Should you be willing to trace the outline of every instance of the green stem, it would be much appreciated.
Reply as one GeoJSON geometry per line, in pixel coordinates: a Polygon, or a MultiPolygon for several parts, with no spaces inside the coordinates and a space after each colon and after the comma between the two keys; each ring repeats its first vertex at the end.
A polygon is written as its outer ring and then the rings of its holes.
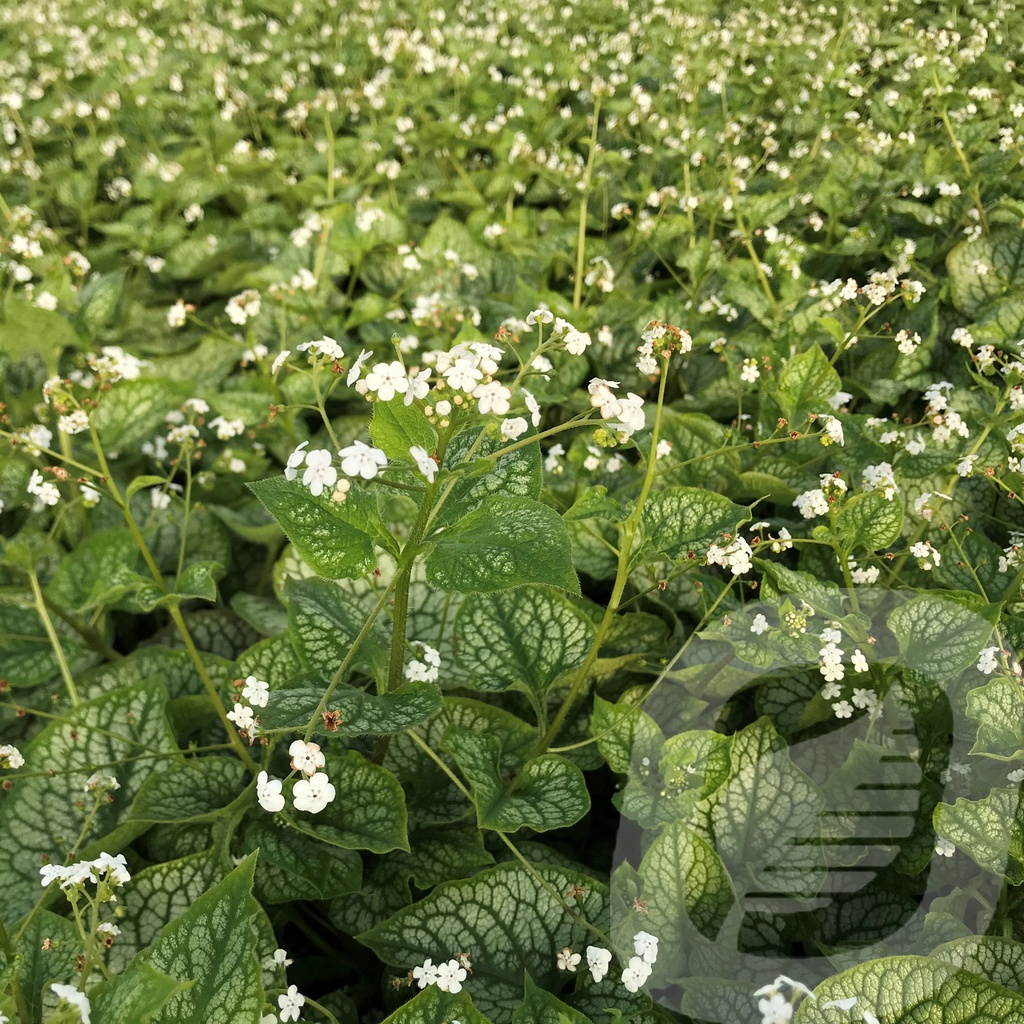
{"type": "MultiPolygon", "coordinates": [[[[21,987],[17,973],[14,973],[10,983],[18,1014],[22,1021],[28,1022],[32,1019],[24,993],[21,987]]],[[[6,965],[12,964],[15,953],[7,932],[2,920],[0,920],[0,949],[4,953],[6,965]]]]}
{"type": "Polygon", "coordinates": [[[575,275],[573,299],[573,308],[578,310],[581,306],[585,259],[587,210],[593,171],[598,145],[598,133],[601,97],[595,97],[588,157],[584,175],[579,211],[575,275]]]}
{"type": "Polygon", "coordinates": [[[52,624],[37,576],[33,570],[29,570],[29,580],[35,603],[36,610],[43,624],[56,658],[73,707],[78,705],[80,701],[71,671],[64,654],[60,641],[52,624]]]}
{"type": "MultiPolygon", "coordinates": [[[[241,739],[235,726],[227,717],[227,710],[194,642],[177,603],[171,602],[168,610],[185,645],[188,654],[213,705],[227,732],[233,748],[248,769],[255,775],[258,771],[258,767],[241,739]]],[[[95,427],[90,422],[90,431],[93,443],[108,490],[117,505],[154,580],[166,596],[170,594],[163,576],[131,512],[130,507],[117,485],[111,472],[95,427]]]]}
{"type": "Polygon", "coordinates": [[[611,596],[584,662],[576,672],[569,690],[553,720],[536,745],[532,756],[536,757],[546,752],[559,733],[568,714],[587,681],[600,649],[616,615],[628,580],[633,543],[640,525],[641,515],[655,478],[656,450],[660,431],[669,362],[663,355],[658,397],[650,443],[650,453],[643,483],[635,505],[623,525],[616,575],[611,596]]]}

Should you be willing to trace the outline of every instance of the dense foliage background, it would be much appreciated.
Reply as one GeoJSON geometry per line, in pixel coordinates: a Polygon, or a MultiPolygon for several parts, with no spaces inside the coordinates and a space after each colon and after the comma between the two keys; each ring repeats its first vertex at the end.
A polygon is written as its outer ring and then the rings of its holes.
{"type": "Polygon", "coordinates": [[[543,3],[138,2],[120,7],[50,1],[0,9],[0,399],[0,1020],[122,1022],[565,1022],[1012,1022],[1024,1019],[1024,703],[1021,690],[1024,403],[1024,16],[1013,3],[716,4],[543,3]]]}

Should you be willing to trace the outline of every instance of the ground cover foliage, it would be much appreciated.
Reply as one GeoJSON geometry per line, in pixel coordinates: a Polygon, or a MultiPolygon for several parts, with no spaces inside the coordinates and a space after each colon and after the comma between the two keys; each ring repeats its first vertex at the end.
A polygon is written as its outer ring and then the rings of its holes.
{"type": "Polygon", "coordinates": [[[488,1022],[1008,1022],[1024,1020],[1024,719],[1021,688],[1024,405],[1024,15],[1010,3],[735,4],[358,4],[9,2],[0,12],[0,281],[0,880],[0,1019],[23,1022],[488,1022]]]}

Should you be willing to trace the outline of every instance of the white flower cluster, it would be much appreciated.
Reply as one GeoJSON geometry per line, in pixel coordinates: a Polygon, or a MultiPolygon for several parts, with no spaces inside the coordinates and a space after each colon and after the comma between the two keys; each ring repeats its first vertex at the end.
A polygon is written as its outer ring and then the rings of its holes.
{"type": "Polygon", "coordinates": [[[451,959],[444,963],[434,965],[431,958],[427,958],[422,965],[413,969],[412,975],[421,990],[431,985],[436,985],[441,991],[456,994],[462,990],[462,983],[467,979],[467,969],[461,965],[458,959],[451,959]]]}
{"type": "Polygon", "coordinates": [[[929,571],[938,566],[941,562],[941,554],[931,545],[930,541],[925,541],[914,543],[910,548],[910,553],[917,559],[919,567],[924,570],[929,571]]]}
{"type": "MultiPolygon", "coordinates": [[[[630,957],[626,967],[622,970],[621,981],[627,990],[636,993],[649,978],[658,955],[658,938],[645,931],[639,931],[634,937],[634,956],[630,957]]],[[[613,954],[607,949],[590,945],[586,949],[587,965],[595,983],[600,982],[608,972],[613,954]]],[[[582,955],[573,951],[570,947],[565,947],[555,953],[557,969],[574,972],[582,960],[582,955]]]]}
{"type": "Polygon", "coordinates": [[[793,502],[793,506],[797,508],[806,519],[827,515],[831,504],[839,495],[845,493],[848,489],[846,484],[837,473],[826,473],[819,476],[820,487],[803,492],[793,502]]]}
{"type": "Polygon", "coordinates": [[[242,686],[241,694],[242,700],[237,701],[231,710],[225,716],[238,727],[240,732],[251,744],[255,737],[255,732],[259,725],[259,721],[253,710],[253,706],[262,708],[267,706],[269,694],[269,686],[267,682],[250,675],[243,681],[238,681],[242,686]]]}
{"type": "Polygon", "coordinates": [[[611,425],[624,439],[630,437],[645,426],[644,401],[642,397],[630,392],[626,398],[619,398],[612,392],[620,387],[619,382],[594,377],[588,384],[591,405],[599,410],[602,419],[615,421],[611,425]]]}
{"type": "Polygon", "coordinates": [[[742,575],[752,570],[752,562],[753,552],[748,542],[742,537],[737,537],[725,546],[713,544],[708,548],[705,565],[715,564],[728,567],[734,577],[742,575]]]}
{"type": "MultiPolygon", "coordinates": [[[[292,791],[293,805],[296,810],[317,814],[335,799],[336,791],[327,774],[320,770],[325,764],[325,758],[318,744],[297,739],[289,746],[292,770],[301,772],[304,776],[295,783],[292,791]]],[[[283,781],[270,778],[266,771],[261,771],[257,777],[257,799],[261,807],[270,813],[276,813],[284,809],[283,781]]]]}
{"type": "Polygon", "coordinates": [[[411,641],[410,646],[419,653],[420,660],[415,660],[406,665],[404,673],[406,679],[412,681],[436,682],[441,664],[440,653],[435,649],[422,641],[411,641]]]}
{"type": "Polygon", "coordinates": [[[47,506],[54,506],[60,501],[60,493],[56,484],[44,480],[39,470],[33,470],[26,491],[36,497],[35,512],[47,506]]]}
{"type": "Polygon", "coordinates": [[[65,866],[49,864],[40,868],[41,884],[45,888],[55,881],[59,881],[61,889],[66,891],[89,882],[107,887],[108,891],[107,899],[114,901],[117,896],[108,890],[120,887],[130,880],[131,876],[127,869],[127,861],[122,853],[115,856],[102,852],[97,858],[65,866]]]}
{"type": "Polygon", "coordinates": [[[932,426],[932,439],[937,443],[943,443],[951,439],[954,434],[966,439],[970,437],[970,431],[960,414],[949,406],[949,401],[954,385],[947,381],[941,381],[930,385],[923,394],[927,404],[924,415],[925,421],[932,426]]]}
{"type": "Polygon", "coordinates": [[[242,292],[230,298],[225,308],[229,320],[234,324],[240,326],[245,325],[249,319],[254,318],[261,312],[261,300],[260,293],[254,289],[247,289],[242,292]]]}
{"type": "Polygon", "coordinates": [[[115,382],[121,380],[135,380],[139,378],[143,369],[151,364],[127,353],[120,346],[103,346],[99,355],[92,353],[87,354],[87,363],[96,374],[105,377],[108,382],[115,382]]]}
{"type": "Polygon", "coordinates": [[[865,466],[862,472],[862,483],[865,490],[880,492],[886,500],[892,500],[899,489],[894,478],[892,465],[886,461],[882,463],[865,466]]]}

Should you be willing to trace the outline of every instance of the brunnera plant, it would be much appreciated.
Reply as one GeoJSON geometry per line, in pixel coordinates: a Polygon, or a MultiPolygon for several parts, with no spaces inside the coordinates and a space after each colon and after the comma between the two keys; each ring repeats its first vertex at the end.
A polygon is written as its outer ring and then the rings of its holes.
{"type": "Polygon", "coordinates": [[[202,3],[5,10],[3,126],[0,483],[0,1019],[32,1024],[355,1022],[897,1022],[1024,1017],[1022,664],[1024,342],[1021,87],[1012,44],[1024,26],[1012,4],[970,5],[954,15],[880,1],[863,10],[767,4],[726,14],[702,5],[534,4],[528,10],[238,3],[211,17],[202,3]]]}

